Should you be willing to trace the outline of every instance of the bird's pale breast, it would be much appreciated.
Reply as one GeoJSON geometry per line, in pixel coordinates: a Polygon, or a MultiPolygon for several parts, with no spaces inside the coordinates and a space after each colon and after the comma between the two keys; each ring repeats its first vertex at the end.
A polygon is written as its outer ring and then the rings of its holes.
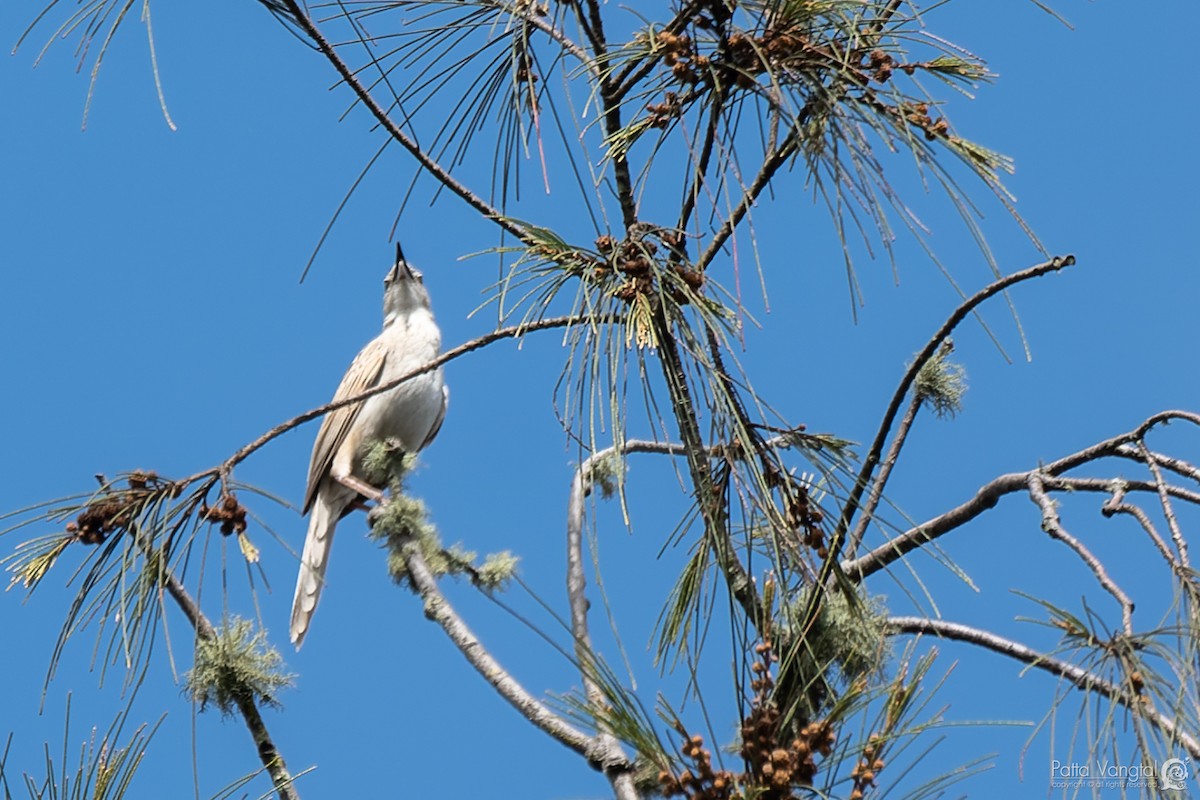
{"type": "MultiPolygon", "coordinates": [[[[362,441],[392,438],[398,439],[406,451],[415,452],[422,447],[441,414],[444,400],[442,372],[440,368],[411,379],[392,390],[368,399],[360,414],[362,441]]],[[[384,367],[381,382],[394,380],[437,357],[440,346],[440,336],[431,314],[412,314],[407,324],[393,324],[383,335],[396,337],[397,341],[384,367]],[[414,342],[422,342],[422,347],[411,347],[414,342]]]]}

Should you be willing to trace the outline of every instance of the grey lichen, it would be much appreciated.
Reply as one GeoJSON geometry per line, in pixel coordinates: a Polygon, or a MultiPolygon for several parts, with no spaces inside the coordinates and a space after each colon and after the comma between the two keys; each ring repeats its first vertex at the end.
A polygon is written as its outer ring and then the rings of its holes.
{"type": "Polygon", "coordinates": [[[879,673],[890,656],[886,622],[888,613],[882,597],[860,594],[851,600],[843,592],[827,592],[815,625],[806,638],[816,662],[836,664],[841,677],[847,682],[879,673]]]}
{"type": "Polygon", "coordinates": [[[444,548],[436,526],[431,523],[424,501],[403,493],[403,479],[415,466],[415,455],[401,452],[394,442],[383,441],[369,445],[364,454],[364,472],[373,485],[389,485],[389,498],[370,513],[371,536],[383,542],[388,550],[388,570],[394,580],[403,585],[411,585],[407,557],[408,548],[415,548],[421,555],[429,570],[435,577],[466,574],[482,587],[488,589],[502,588],[515,572],[516,557],[506,553],[489,556],[480,566],[476,566],[477,554],[457,544],[444,548]]]}
{"type": "Polygon", "coordinates": [[[293,676],[282,671],[282,656],[268,642],[265,631],[255,628],[252,622],[236,617],[227,620],[211,639],[201,638],[197,641],[194,668],[185,675],[185,691],[203,712],[211,703],[225,716],[233,714],[239,702],[249,699],[278,708],[277,693],[292,684],[293,676]]]}
{"type": "MultiPolygon", "coordinates": [[[[777,691],[786,696],[778,698],[785,708],[796,702],[806,716],[817,715],[821,705],[836,697],[835,686],[849,686],[879,676],[891,654],[886,624],[888,612],[882,596],[867,596],[861,589],[849,598],[840,591],[824,592],[815,618],[806,625],[802,638],[795,641],[781,662],[777,691]]],[[[792,602],[782,626],[790,635],[793,624],[805,619],[810,589],[803,592],[792,602]]]]}
{"type": "Polygon", "coordinates": [[[417,460],[416,454],[404,451],[397,439],[386,439],[368,443],[363,450],[363,477],[372,485],[378,487],[388,487],[395,491],[399,492],[405,478],[413,469],[417,460]]]}
{"type": "Polygon", "coordinates": [[[470,570],[477,557],[475,551],[465,549],[461,544],[457,543],[446,549],[438,549],[437,553],[431,554],[426,558],[435,574],[458,574],[470,570]]]}
{"type": "Polygon", "coordinates": [[[593,461],[588,475],[589,487],[598,487],[603,498],[610,499],[615,495],[624,479],[625,463],[623,458],[615,451],[611,451],[593,461]]]}
{"type": "Polygon", "coordinates": [[[476,572],[475,579],[483,588],[490,590],[503,589],[515,575],[519,558],[507,550],[487,556],[476,572]]]}
{"type": "Polygon", "coordinates": [[[939,349],[937,353],[922,365],[916,376],[914,388],[917,399],[932,409],[939,418],[953,418],[962,409],[962,399],[967,389],[965,368],[947,359],[953,348],[952,342],[948,339],[939,349]]]}

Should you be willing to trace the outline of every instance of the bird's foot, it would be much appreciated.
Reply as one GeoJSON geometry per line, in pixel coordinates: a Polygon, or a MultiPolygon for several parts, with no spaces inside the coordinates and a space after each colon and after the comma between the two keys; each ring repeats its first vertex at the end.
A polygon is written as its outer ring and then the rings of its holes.
{"type": "Polygon", "coordinates": [[[351,475],[334,478],[341,484],[355,491],[364,498],[379,503],[383,501],[384,495],[382,491],[351,475]]]}

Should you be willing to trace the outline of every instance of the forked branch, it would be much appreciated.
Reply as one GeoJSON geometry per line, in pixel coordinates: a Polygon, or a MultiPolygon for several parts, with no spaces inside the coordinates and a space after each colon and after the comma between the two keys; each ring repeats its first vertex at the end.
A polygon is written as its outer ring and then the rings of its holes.
{"type": "Polygon", "coordinates": [[[1009,657],[1067,680],[1083,691],[1099,694],[1127,708],[1136,716],[1145,720],[1163,733],[1166,738],[1182,745],[1193,759],[1200,759],[1200,741],[1179,727],[1172,719],[1142,702],[1140,696],[1074,664],[1038,651],[1023,644],[988,631],[957,623],[919,617],[897,616],[889,618],[888,626],[893,634],[930,634],[943,638],[966,642],[1009,657]]]}
{"type": "MultiPolygon", "coordinates": [[[[1049,273],[1059,271],[1076,263],[1073,255],[1058,257],[1002,278],[992,283],[961,304],[949,317],[918,354],[904,374],[888,405],[876,435],[866,455],[843,509],[833,537],[834,553],[839,552],[857,512],[863,493],[871,483],[871,479],[905,398],[911,390],[922,367],[935,355],[957,326],[983,302],[1017,284],[1049,273]]],[[[860,541],[870,520],[869,515],[863,514],[848,541],[860,541]]],[[[881,495],[883,486],[878,486],[877,490],[881,495]]]]}
{"type": "Polygon", "coordinates": [[[633,765],[612,737],[593,737],[571,725],[533,696],[509,673],[496,660],[470,629],[441,591],[416,543],[405,546],[402,550],[409,579],[424,602],[426,617],[438,624],[475,670],[511,705],[524,717],[549,736],[582,756],[594,767],[610,778],[621,800],[634,800],[638,796],[631,780],[633,765]]]}
{"type": "MultiPolygon", "coordinates": [[[[1153,415],[1135,429],[1070,454],[1033,470],[1002,475],[981,486],[971,499],[897,535],[862,556],[842,560],[842,570],[851,580],[860,581],[926,544],[962,527],[996,505],[1003,496],[1016,492],[1027,491],[1031,477],[1037,473],[1044,489],[1051,491],[1086,491],[1112,494],[1119,483],[1127,491],[1155,492],[1162,499],[1176,498],[1200,506],[1200,493],[1159,480],[1141,481],[1117,477],[1107,479],[1067,477],[1069,471],[1106,458],[1117,457],[1145,463],[1147,458],[1136,446],[1152,428],[1178,419],[1200,425],[1200,414],[1171,410],[1153,415]]],[[[1146,451],[1154,464],[1162,463],[1163,457],[1153,451],[1146,451]]],[[[1163,545],[1164,556],[1176,558],[1163,545]]],[[[1175,566],[1183,568],[1180,560],[1175,566]]]]}

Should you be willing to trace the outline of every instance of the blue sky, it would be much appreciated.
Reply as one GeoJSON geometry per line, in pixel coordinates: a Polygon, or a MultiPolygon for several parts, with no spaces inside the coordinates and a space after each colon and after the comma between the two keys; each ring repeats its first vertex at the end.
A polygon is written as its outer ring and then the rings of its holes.
{"type": "MultiPolygon", "coordinates": [[[[0,222],[0,363],[9,377],[0,404],[10,464],[0,490],[0,512],[91,488],[94,476],[145,467],[176,478],[216,463],[273,424],[327,401],[354,352],[380,327],[380,287],[392,252],[388,233],[413,166],[397,152],[388,153],[354,198],[303,285],[300,272],[344,192],[381,141],[361,112],[337,121],[349,102],[330,69],[253,2],[155,5],[154,32],[168,106],[179,130],[169,131],[158,108],[145,40],[136,20],[121,31],[100,73],[86,133],[80,131],[89,68],[75,75],[68,42],[30,69],[48,27],[0,65],[0,173],[5,177],[0,222]]],[[[952,423],[923,417],[888,494],[905,515],[921,520],[964,500],[996,474],[1022,470],[1133,427],[1157,409],[1196,407],[1195,317],[1198,160],[1190,36],[1200,16],[1191,2],[1146,2],[1136,8],[1065,0],[1056,6],[1076,27],[1071,32],[1029,3],[953,4],[929,23],[936,31],[986,57],[999,80],[951,106],[958,129],[1017,159],[1010,189],[1051,253],[1075,253],[1080,265],[1012,292],[1034,359],[1026,363],[1014,325],[998,303],[985,316],[1014,362],[1006,363],[976,324],[955,336],[971,384],[963,413],[952,423]]],[[[293,771],[319,765],[300,785],[305,797],[353,796],[405,784],[411,796],[475,797],[482,779],[500,796],[605,797],[608,784],[564,749],[528,727],[473,674],[408,594],[392,587],[361,520],[342,526],[326,594],[304,650],[293,655],[285,635],[296,559],[256,524],[269,593],[255,574],[261,612],[298,683],[267,721],[293,771]]],[[[792,421],[861,442],[869,439],[905,364],[957,303],[944,277],[910,244],[900,244],[898,286],[886,261],[858,260],[865,302],[853,320],[842,264],[824,212],[796,189],[757,217],[771,310],[744,279],[747,307],[762,324],[739,354],[762,392],[792,421]]],[[[563,359],[560,337],[551,333],[466,356],[446,368],[453,398],[445,426],[413,482],[446,538],[482,551],[509,549],[521,556],[523,579],[564,614],[564,511],[575,451],[556,422],[552,395],[563,359]]],[[[0,678],[9,689],[0,731],[15,730],[12,764],[35,768],[43,741],[60,742],[65,693],[73,690],[74,742],[121,705],[115,680],[97,691],[88,635],[71,643],[37,717],[47,659],[70,596],[71,555],[27,603],[17,589],[0,596],[5,651],[0,678]]],[[[1072,605],[1083,591],[1103,602],[1080,568],[1043,540],[1033,505],[1017,496],[943,545],[980,586],[973,592],[924,559],[944,615],[1037,639],[1012,618],[1036,611],[1008,593],[1019,587],[1072,605]]],[[[655,557],[685,507],[671,468],[641,456],[630,470],[632,532],[608,506],[597,511],[607,589],[640,687],[650,699],[660,683],[644,648],[679,554],[655,557]]],[[[496,230],[422,184],[398,225],[406,253],[425,273],[448,347],[489,331],[495,317],[470,314],[496,276],[496,259],[463,257],[496,244],[496,230]]],[[[168,714],[134,796],[183,796],[192,792],[193,743],[202,797],[258,766],[244,728],[211,712],[196,716],[174,682],[163,646],[132,714],[136,722],[168,714]]],[[[953,671],[939,697],[950,720],[1038,720],[1055,685],[996,656],[945,643],[937,669],[953,671]]],[[[1042,733],[1017,765],[1028,726],[948,728],[936,759],[947,767],[996,751],[995,769],[962,785],[973,798],[1043,793],[1054,736],[1042,733]]],[[[500,660],[535,692],[564,693],[579,681],[571,667],[522,626],[463,586],[448,589],[500,660]]],[[[299,504],[315,424],[286,435],[239,469],[238,477],[299,504]]],[[[986,285],[990,273],[943,201],[918,194],[911,203],[933,230],[932,243],[967,291],[986,285]]],[[[1097,503],[1071,506],[1075,532],[1118,561],[1132,589],[1153,584],[1125,555],[1132,529],[1100,518],[1097,503]]],[[[237,550],[214,535],[207,554],[203,599],[219,617],[222,558],[230,565],[230,608],[254,614],[237,550]]],[[[1000,265],[1011,272],[1041,259],[995,204],[985,205],[987,230],[1000,265]]],[[[533,180],[516,211],[587,235],[533,180]]],[[[252,509],[298,550],[306,523],[294,512],[257,500],[252,509]]],[[[0,6],[0,41],[11,47],[34,11],[0,6]]],[[[186,669],[187,624],[172,610],[167,617],[175,658],[186,669]]],[[[1178,429],[1164,447],[1195,461],[1196,433],[1178,429]]],[[[554,624],[519,592],[513,601],[551,630],[554,624]]],[[[885,580],[875,587],[904,611],[903,596],[885,580]]],[[[714,277],[731,286],[731,263],[718,260],[714,277]]],[[[728,668],[714,648],[714,681],[728,668]]],[[[4,536],[5,554],[22,536],[4,536]]]]}

